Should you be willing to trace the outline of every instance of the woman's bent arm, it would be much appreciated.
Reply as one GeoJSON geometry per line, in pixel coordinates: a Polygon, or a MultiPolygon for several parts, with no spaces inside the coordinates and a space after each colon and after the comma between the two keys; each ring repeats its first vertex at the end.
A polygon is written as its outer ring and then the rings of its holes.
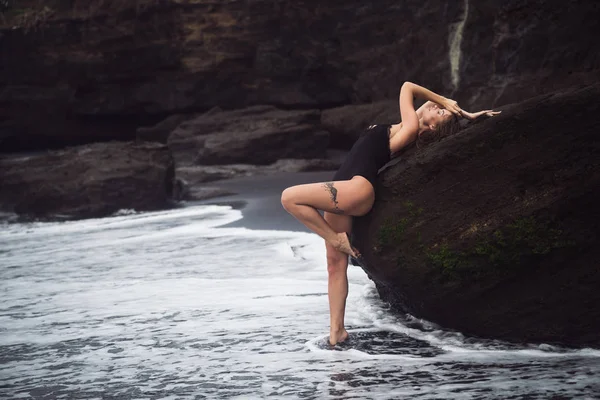
{"type": "Polygon", "coordinates": [[[414,89],[416,85],[409,82],[405,82],[402,86],[400,92],[399,101],[399,105],[401,117],[403,128],[408,132],[417,132],[419,127],[419,120],[415,110],[413,101],[415,96],[414,89]]]}
{"type": "MultiPolygon", "coordinates": [[[[408,81],[402,85],[401,91],[406,88],[413,96],[427,101],[431,101],[436,103],[451,112],[455,114],[459,114],[461,110],[457,103],[453,100],[446,98],[435,93],[426,88],[408,81]]],[[[401,106],[401,115],[402,113],[402,104],[401,106]]]]}
{"type": "Polygon", "coordinates": [[[437,94],[433,92],[428,89],[414,83],[406,81],[403,85],[403,89],[406,85],[413,94],[415,98],[416,97],[423,100],[430,101],[434,102],[441,105],[444,99],[444,97],[437,94]]]}
{"type": "Polygon", "coordinates": [[[402,123],[400,130],[394,135],[390,141],[390,147],[391,153],[395,153],[416,139],[419,129],[419,118],[414,108],[414,103],[413,103],[415,95],[414,91],[415,85],[409,82],[405,82],[401,87],[399,100],[402,123]]]}

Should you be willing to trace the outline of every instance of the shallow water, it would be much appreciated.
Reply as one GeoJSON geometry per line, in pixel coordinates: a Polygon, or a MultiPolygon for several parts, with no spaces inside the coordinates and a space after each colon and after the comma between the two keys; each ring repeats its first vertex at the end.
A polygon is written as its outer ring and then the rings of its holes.
{"type": "Polygon", "coordinates": [[[389,399],[395,398],[436,399],[589,399],[600,398],[600,349],[571,350],[544,345],[517,346],[499,342],[470,339],[409,316],[395,316],[377,296],[373,285],[359,267],[349,267],[350,289],[346,317],[351,337],[349,343],[333,350],[327,345],[328,309],[324,243],[316,235],[302,232],[266,231],[218,227],[242,218],[240,211],[224,206],[194,206],[162,212],[120,215],[109,218],[59,223],[3,224],[0,239],[0,398],[73,398],[134,399],[185,398],[274,398],[389,399]]]}

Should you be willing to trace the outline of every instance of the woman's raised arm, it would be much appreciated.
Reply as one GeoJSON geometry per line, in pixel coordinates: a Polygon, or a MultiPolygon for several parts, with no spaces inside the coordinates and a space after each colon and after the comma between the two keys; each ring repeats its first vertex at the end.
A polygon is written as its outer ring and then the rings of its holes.
{"type": "Polygon", "coordinates": [[[400,129],[392,138],[390,142],[390,149],[393,154],[415,140],[418,134],[420,128],[419,117],[414,107],[414,99],[415,97],[435,102],[441,105],[449,104],[448,99],[442,97],[418,85],[406,81],[402,86],[400,91],[399,102],[402,124],[400,129]]]}
{"type": "Polygon", "coordinates": [[[415,85],[410,82],[405,82],[400,89],[399,105],[403,129],[404,127],[406,132],[417,132],[419,128],[419,120],[414,107],[414,103],[415,93],[414,94],[415,85]]]}
{"type": "MultiPolygon", "coordinates": [[[[461,109],[458,105],[456,101],[446,98],[435,93],[426,88],[408,81],[402,85],[401,92],[401,98],[402,96],[402,90],[404,89],[408,92],[410,92],[413,97],[419,98],[427,101],[431,101],[436,103],[456,115],[460,115],[461,109]]],[[[400,101],[400,110],[402,116],[402,101],[400,101]]],[[[404,123],[404,118],[402,120],[404,123]]]]}

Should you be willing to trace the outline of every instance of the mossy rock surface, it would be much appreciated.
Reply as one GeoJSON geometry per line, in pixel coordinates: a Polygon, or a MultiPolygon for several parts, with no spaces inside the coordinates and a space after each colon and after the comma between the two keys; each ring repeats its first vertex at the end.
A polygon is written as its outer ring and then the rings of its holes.
{"type": "Polygon", "coordinates": [[[382,297],[398,309],[471,335],[521,342],[557,343],[575,346],[600,346],[600,249],[598,245],[600,226],[600,142],[596,132],[600,122],[600,86],[543,96],[504,107],[501,115],[472,125],[457,135],[423,149],[406,151],[401,160],[379,174],[375,207],[367,216],[355,219],[354,243],[366,258],[366,270],[375,282],[382,297]]]}

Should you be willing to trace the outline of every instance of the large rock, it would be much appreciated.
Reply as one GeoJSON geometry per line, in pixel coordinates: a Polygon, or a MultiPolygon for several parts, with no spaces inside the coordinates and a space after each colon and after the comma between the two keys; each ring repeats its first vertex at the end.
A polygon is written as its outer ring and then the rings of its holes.
{"type": "Polygon", "coordinates": [[[68,148],[64,150],[32,155],[13,155],[0,158],[0,210],[8,212],[14,212],[24,217],[43,218],[81,218],[106,216],[121,209],[152,210],[164,208],[170,204],[172,194],[174,174],[174,163],[167,146],[150,143],[140,144],[112,142],[68,148]]]}
{"type": "Polygon", "coordinates": [[[282,159],[272,164],[263,166],[244,164],[236,164],[212,166],[196,166],[180,167],[176,169],[177,177],[180,177],[192,185],[199,185],[203,183],[208,182],[233,178],[266,175],[284,172],[302,172],[325,171],[333,171],[340,167],[342,159],[282,159]]]}
{"type": "Polygon", "coordinates": [[[166,144],[171,133],[174,130],[183,122],[191,118],[190,116],[182,114],[174,114],[161,121],[153,126],[147,126],[138,128],[136,132],[136,141],[142,141],[157,142],[166,144]]]}
{"type": "Polygon", "coordinates": [[[349,149],[367,127],[373,124],[399,123],[400,119],[399,103],[396,99],[389,101],[382,101],[369,104],[359,105],[349,105],[323,110],[321,114],[321,123],[324,128],[330,132],[330,143],[333,148],[349,149]]]}
{"type": "Polygon", "coordinates": [[[382,297],[396,308],[470,335],[524,342],[547,342],[578,346],[600,346],[600,245],[600,140],[597,133],[600,122],[600,85],[583,90],[546,95],[504,107],[501,115],[475,124],[458,134],[416,152],[407,151],[399,162],[382,172],[377,183],[377,199],[372,211],[355,222],[354,243],[365,257],[365,269],[375,282],[382,297]]]}
{"type": "Polygon", "coordinates": [[[268,103],[283,108],[323,109],[349,104],[360,104],[387,99],[395,102],[401,82],[410,80],[455,97],[467,109],[505,104],[521,98],[598,80],[600,43],[591,32],[595,32],[600,10],[595,3],[536,0],[438,2],[433,0],[398,0],[326,2],[314,1],[297,2],[264,0],[251,1],[170,0],[47,2],[20,0],[12,12],[4,13],[6,23],[0,30],[0,149],[4,152],[112,139],[133,140],[137,127],[151,125],[171,114],[202,112],[216,105],[228,109],[268,103]],[[51,8],[23,22],[17,15],[30,8],[51,8]]]}
{"type": "Polygon", "coordinates": [[[178,165],[203,164],[203,165],[244,163],[251,164],[269,164],[284,158],[323,158],[328,147],[329,133],[320,128],[320,114],[317,110],[299,111],[284,111],[271,106],[255,106],[240,110],[232,111],[211,112],[181,123],[169,136],[168,144],[174,154],[178,165]]]}
{"type": "Polygon", "coordinates": [[[178,200],[202,200],[215,197],[220,197],[237,193],[219,187],[223,182],[217,182],[212,185],[207,185],[206,182],[221,181],[232,178],[258,176],[273,174],[284,172],[305,172],[335,170],[341,165],[341,159],[337,160],[333,159],[282,159],[272,164],[264,166],[260,166],[244,164],[223,165],[215,166],[195,166],[181,167],[177,168],[176,172],[178,180],[178,200]]]}

